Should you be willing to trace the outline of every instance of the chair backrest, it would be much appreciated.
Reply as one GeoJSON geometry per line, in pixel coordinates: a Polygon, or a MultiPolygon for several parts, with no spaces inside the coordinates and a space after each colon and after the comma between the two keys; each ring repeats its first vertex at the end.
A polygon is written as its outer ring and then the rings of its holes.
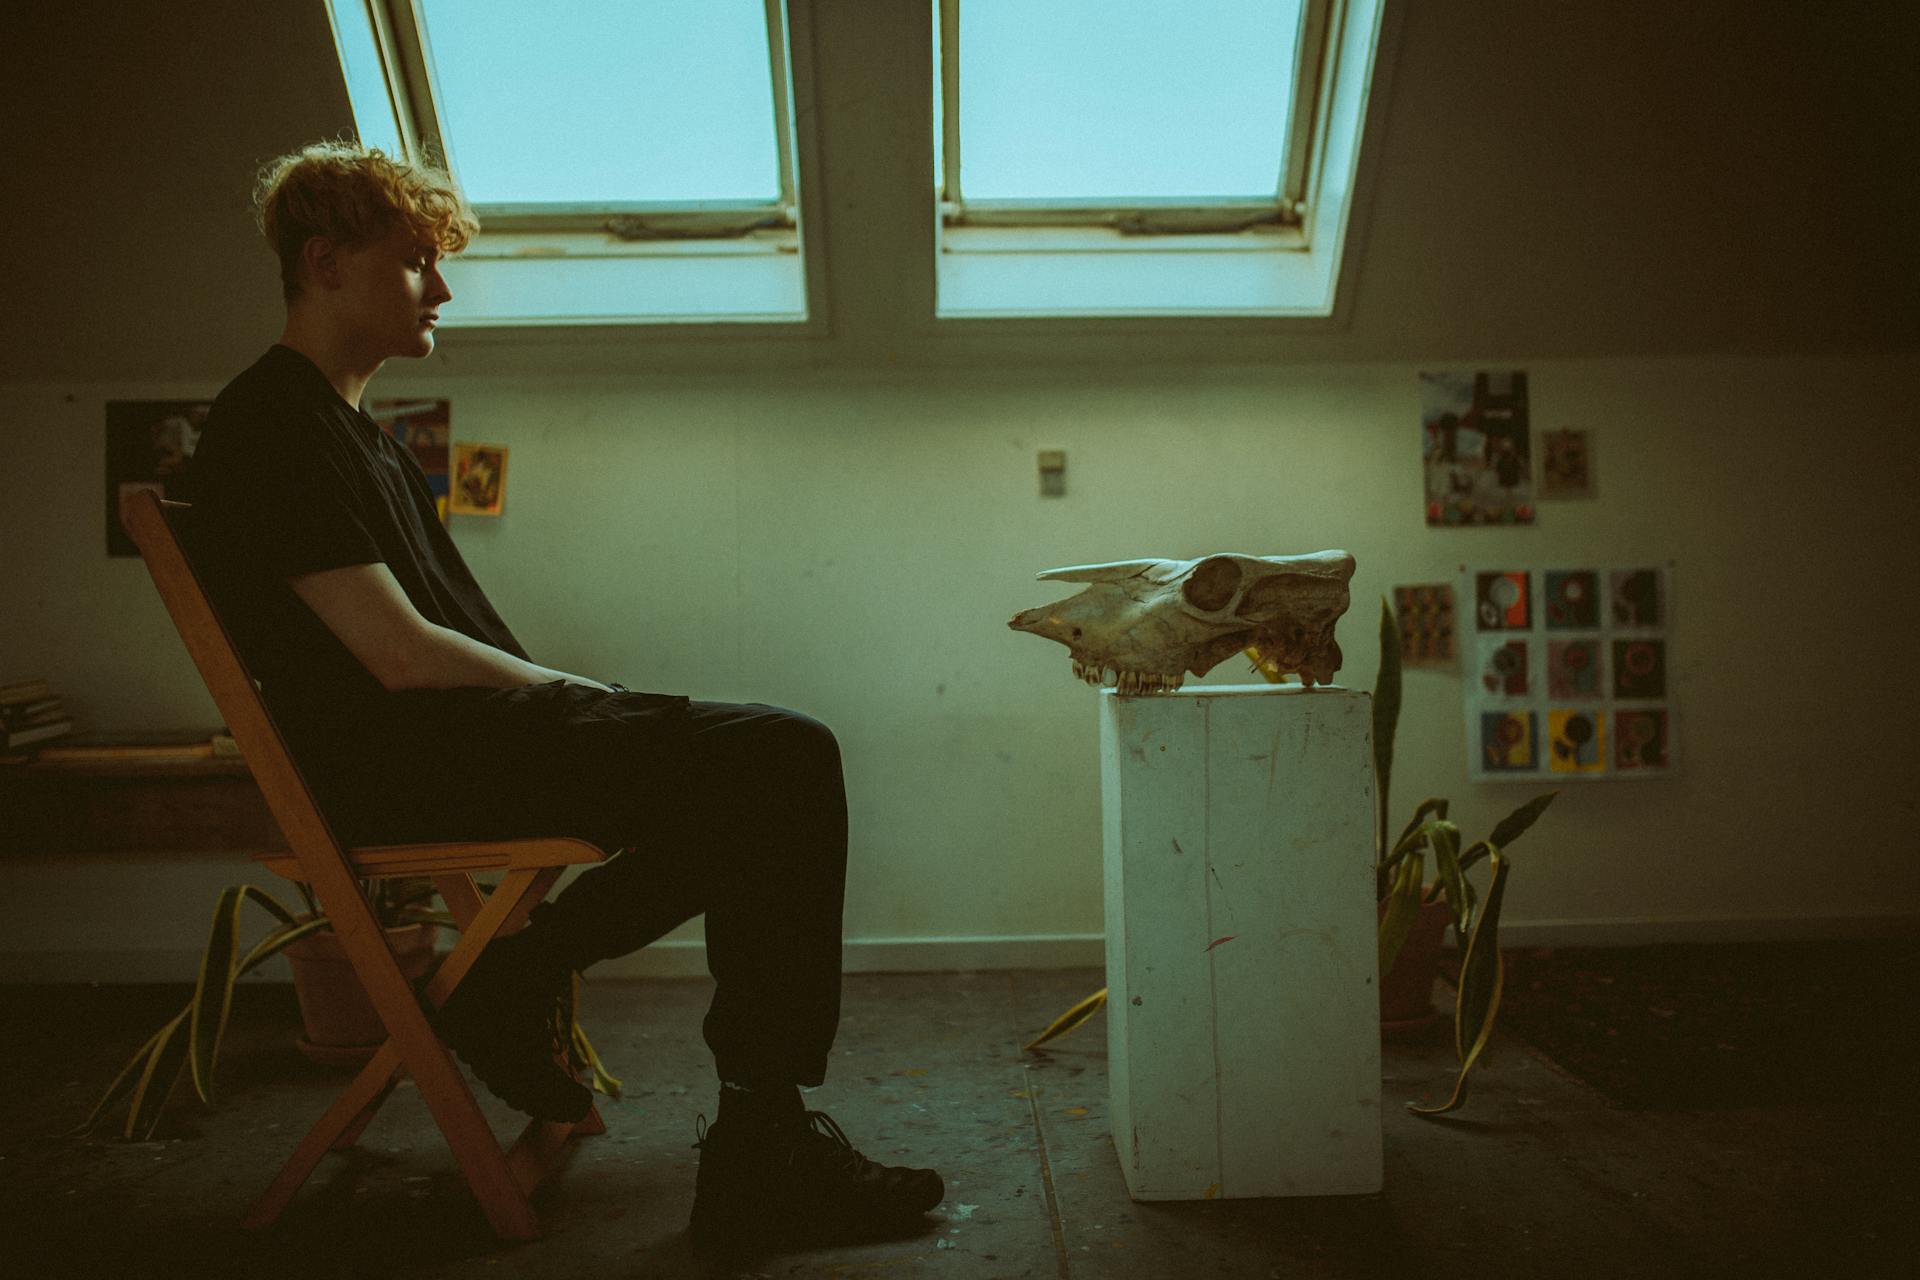
{"type": "Polygon", "coordinates": [[[190,504],[164,500],[151,490],[135,490],[123,496],[119,508],[122,524],[133,540],[190,655],[251,770],[271,812],[294,853],[313,876],[312,858],[348,865],[345,855],[313,798],[242,659],[215,610],[185,552],[175,522],[190,515],[190,504]]]}

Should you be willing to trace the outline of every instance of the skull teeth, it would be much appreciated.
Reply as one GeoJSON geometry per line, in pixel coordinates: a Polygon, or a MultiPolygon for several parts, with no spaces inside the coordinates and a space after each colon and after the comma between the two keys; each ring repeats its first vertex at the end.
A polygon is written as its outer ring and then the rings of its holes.
{"type": "Polygon", "coordinates": [[[1142,694],[1174,690],[1183,686],[1184,673],[1166,673],[1125,670],[1110,665],[1090,664],[1074,659],[1071,664],[1074,676],[1092,687],[1098,688],[1110,683],[1122,694],[1142,694]]]}

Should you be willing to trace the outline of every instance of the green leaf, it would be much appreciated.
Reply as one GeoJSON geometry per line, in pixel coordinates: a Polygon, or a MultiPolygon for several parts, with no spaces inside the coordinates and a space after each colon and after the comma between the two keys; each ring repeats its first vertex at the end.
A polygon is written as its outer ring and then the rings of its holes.
{"type": "Polygon", "coordinates": [[[1417,1115],[1440,1115],[1456,1109],[1468,1099],[1467,1078],[1491,1038],[1503,990],[1504,964],[1498,946],[1498,922],[1508,867],[1497,846],[1489,849],[1491,876],[1485,907],[1473,929],[1462,966],[1460,983],[1456,994],[1455,1043],[1460,1066],[1451,1097],[1438,1107],[1422,1107],[1408,1102],[1408,1110],[1417,1115]]]}
{"type": "Polygon", "coordinates": [[[1558,794],[1555,790],[1536,797],[1511,813],[1497,824],[1488,839],[1488,843],[1502,850],[1508,849],[1520,835],[1529,829],[1558,794]]]}
{"type": "Polygon", "coordinates": [[[1400,865],[1389,893],[1387,910],[1379,925],[1378,946],[1378,980],[1384,982],[1397,960],[1398,955],[1419,914],[1424,871],[1424,855],[1416,849],[1408,852],[1400,865]]]}
{"type": "Polygon", "coordinates": [[[202,1101],[211,1104],[213,1067],[230,1012],[238,955],[238,916],[251,886],[232,886],[223,891],[215,908],[213,923],[197,975],[194,994],[189,1005],[189,1030],[191,1078],[195,1089],[202,1101]]]}
{"type": "Polygon", "coordinates": [[[1377,826],[1380,856],[1384,858],[1389,807],[1390,785],[1395,737],[1402,699],[1402,670],[1398,627],[1389,600],[1382,596],[1379,631],[1379,663],[1372,703],[1373,752],[1376,770],[1377,800],[1377,826]]]}
{"type": "Polygon", "coordinates": [[[237,972],[244,975],[295,941],[330,927],[330,919],[324,915],[297,921],[291,925],[276,930],[256,944],[239,963],[237,972]]]}
{"type": "Polygon", "coordinates": [[[1103,988],[1078,1002],[1055,1020],[1035,1038],[1023,1046],[1023,1051],[1033,1049],[1050,1040],[1071,1032],[1103,1007],[1108,997],[1108,989],[1103,988]]]}
{"type": "Polygon", "coordinates": [[[1395,845],[1396,848],[1407,840],[1418,829],[1430,813],[1443,820],[1448,816],[1449,800],[1438,797],[1429,797],[1418,806],[1395,845]]]}
{"type": "Polygon", "coordinates": [[[291,912],[269,893],[250,884],[239,886],[246,897],[260,905],[283,924],[291,924],[295,922],[295,917],[291,912]]]}
{"type": "Polygon", "coordinates": [[[116,1102],[136,1085],[140,1079],[140,1069],[169,1027],[179,1020],[177,1016],[173,1021],[153,1033],[133,1055],[110,1084],[87,1117],[80,1125],[67,1133],[67,1137],[82,1137],[91,1132],[116,1102]]]}
{"type": "Polygon", "coordinates": [[[1432,824],[1435,828],[1432,839],[1436,863],[1436,876],[1445,892],[1458,936],[1464,937],[1471,923],[1471,889],[1463,874],[1459,857],[1459,830],[1452,822],[1439,821],[1432,824]]]}
{"type": "Polygon", "coordinates": [[[147,1141],[157,1125],[166,1102],[186,1065],[188,1038],[184,1033],[189,1010],[184,1010],[163,1027],[135,1088],[123,1134],[129,1140],[147,1141]]]}

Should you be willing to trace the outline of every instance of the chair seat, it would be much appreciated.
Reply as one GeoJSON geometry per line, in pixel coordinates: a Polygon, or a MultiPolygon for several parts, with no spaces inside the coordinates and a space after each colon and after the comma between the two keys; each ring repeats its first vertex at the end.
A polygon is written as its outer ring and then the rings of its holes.
{"type": "MultiPolygon", "coordinates": [[[[584,840],[566,837],[543,837],[491,842],[463,843],[434,843],[356,847],[345,850],[354,877],[365,880],[401,876],[427,876],[458,872],[497,871],[558,867],[603,861],[606,855],[600,848],[584,840]]],[[[254,861],[289,881],[304,882],[307,878],[297,857],[290,852],[254,854],[254,861]]]]}

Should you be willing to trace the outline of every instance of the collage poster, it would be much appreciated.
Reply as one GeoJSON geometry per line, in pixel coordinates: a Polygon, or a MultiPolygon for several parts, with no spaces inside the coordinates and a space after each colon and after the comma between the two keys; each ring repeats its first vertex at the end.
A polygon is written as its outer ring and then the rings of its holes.
{"type": "Polygon", "coordinates": [[[1526,372],[1479,372],[1467,373],[1420,373],[1426,523],[1430,526],[1527,525],[1535,520],[1526,372]]]}
{"type": "Polygon", "coordinates": [[[1649,778],[1671,773],[1675,766],[1676,730],[1669,646],[1672,621],[1671,564],[1653,566],[1544,568],[1462,568],[1460,599],[1471,603],[1462,649],[1469,772],[1474,779],[1649,778]]]}

